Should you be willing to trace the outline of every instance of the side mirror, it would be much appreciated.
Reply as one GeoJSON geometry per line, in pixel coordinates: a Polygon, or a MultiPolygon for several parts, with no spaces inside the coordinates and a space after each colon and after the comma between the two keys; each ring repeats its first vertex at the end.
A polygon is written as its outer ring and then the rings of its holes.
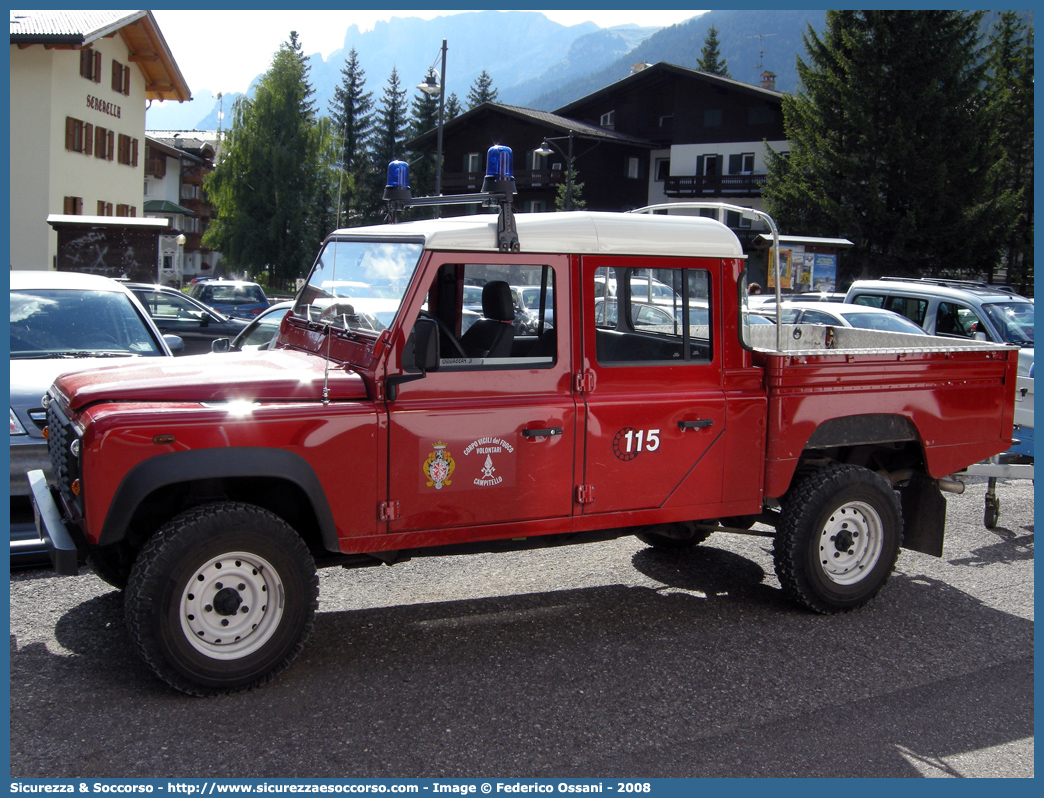
{"type": "Polygon", "coordinates": [[[219,338],[213,340],[211,344],[211,353],[226,353],[230,351],[231,339],[227,338],[219,338]]]}
{"type": "Polygon", "coordinates": [[[412,332],[404,347],[402,359],[403,368],[411,373],[396,375],[387,378],[386,385],[388,400],[393,402],[397,396],[397,387],[402,384],[424,378],[428,372],[438,370],[440,363],[440,346],[438,325],[433,319],[422,317],[417,319],[412,332]]]}
{"type": "Polygon", "coordinates": [[[164,334],[163,336],[164,340],[173,354],[176,354],[184,350],[184,342],[181,337],[173,334],[164,334]]]}
{"type": "Polygon", "coordinates": [[[423,374],[429,371],[438,371],[440,359],[439,329],[437,324],[433,319],[421,317],[416,321],[411,338],[413,339],[413,367],[420,370],[423,374]]]}

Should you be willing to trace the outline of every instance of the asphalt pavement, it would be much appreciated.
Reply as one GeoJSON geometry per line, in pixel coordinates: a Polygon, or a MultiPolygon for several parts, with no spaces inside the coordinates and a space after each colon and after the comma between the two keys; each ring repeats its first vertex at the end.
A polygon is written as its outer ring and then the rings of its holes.
{"type": "Polygon", "coordinates": [[[872,604],[848,615],[816,616],[785,601],[772,570],[771,539],[721,534],[682,554],[657,551],[632,538],[535,552],[420,559],[389,567],[320,571],[320,607],[313,633],[300,659],[270,685],[255,692],[212,699],[187,698],[160,683],[135,655],[124,628],[121,596],[88,571],[64,579],[41,570],[11,573],[11,777],[78,777],[252,778],[257,777],[1033,777],[1033,485],[1027,481],[1002,481],[1000,525],[992,531],[982,527],[984,480],[971,479],[965,496],[948,496],[948,533],[943,559],[903,551],[891,581],[872,604]]]}

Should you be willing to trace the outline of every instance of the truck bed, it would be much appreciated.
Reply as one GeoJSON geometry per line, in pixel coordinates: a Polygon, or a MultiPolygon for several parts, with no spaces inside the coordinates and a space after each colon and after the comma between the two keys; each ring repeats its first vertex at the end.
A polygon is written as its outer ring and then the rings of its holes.
{"type": "Polygon", "coordinates": [[[816,325],[783,325],[779,343],[775,326],[752,327],[755,362],[765,368],[765,386],[769,401],[765,485],[766,496],[777,497],[784,492],[804,451],[887,441],[912,442],[924,449],[925,468],[932,477],[943,478],[1011,446],[1018,349],[984,342],[816,325]]]}

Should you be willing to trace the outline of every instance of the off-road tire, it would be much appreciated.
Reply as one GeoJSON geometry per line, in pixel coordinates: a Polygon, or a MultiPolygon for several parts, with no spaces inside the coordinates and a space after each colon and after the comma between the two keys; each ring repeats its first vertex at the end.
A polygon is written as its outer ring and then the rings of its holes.
{"type": "Polygon", "coordinates": [[[164,524],[143,547],[131,571],[125,593],[125,615],[130,635],[142,657],[159,677],[178,690],[192,695],[206,696],[250,690],[267,683],[290,664],[303,647],[313,623],[318,601],[318,580],[313,559],[303,540],[287,523],[273,513],[250,504],[226,502],[193,507],[164,524]]]}
{"type": "Polygon", "coordinates": [[[883,477],[865,468],[834,463],[823,467],[799,472],[792,487],[781,500],[781,513],[773,548],[775,570],[785,595],[817,613],[831,614],[849,611],[867,603],[880,591],[893,571],[902,541],[902,516],[897,494],[883,477]]]}
{"type": "Polygon", "coordinates": [[[654,525],[641,528],[633,533],[638,539],[652,547],[665,550],[679,550],[691,548],[705,541],[711,534],[711,530],[698,528],[690,522],[683,523],[654,525]],[[666,535],[667,528],[671,528],[678,532],[677,536],[666,535]]]}
{"type": "Polygon", "coordinates": [[[127,585],[132,564],[128,559],[128,555],[116,546],[94,549],[88,554],[87,559],[88,564],[97,577],[111,586],[119,590],[124,590],[127,585]]]}

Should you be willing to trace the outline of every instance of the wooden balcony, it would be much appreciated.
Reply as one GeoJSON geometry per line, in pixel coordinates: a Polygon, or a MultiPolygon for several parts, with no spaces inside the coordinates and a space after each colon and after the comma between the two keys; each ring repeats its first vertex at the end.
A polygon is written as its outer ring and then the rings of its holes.
{"type": "Polygon", "coordinates": [[[147,176],[153,176],[157,178],[163,178],[166,174],[166,158],[162,156],[158,157],[146,159],[144,163],[144,174],[147,176]]]}
{"type": "MultiPolygon", "coordinates": [[[[543,170],[514,170],[516,188],[537,188],[554,186],[565,181],[565,171],[560,169],[547,169],[543,170]]],[[[450,173],[444,172],[442,176],[442,188],[445,193],[471,193],[480,191],[485,176],[483,172],[456,172],[450,173]]]]}
{"type": "Polygon", "coordinates": [[[760,197],[767,177],[764,173],[749,173],[747,174],[679,176],[668,177],[665,182],[664,193],[671,198],[690,198],[721,195],[739,197],[760,197]]]}

